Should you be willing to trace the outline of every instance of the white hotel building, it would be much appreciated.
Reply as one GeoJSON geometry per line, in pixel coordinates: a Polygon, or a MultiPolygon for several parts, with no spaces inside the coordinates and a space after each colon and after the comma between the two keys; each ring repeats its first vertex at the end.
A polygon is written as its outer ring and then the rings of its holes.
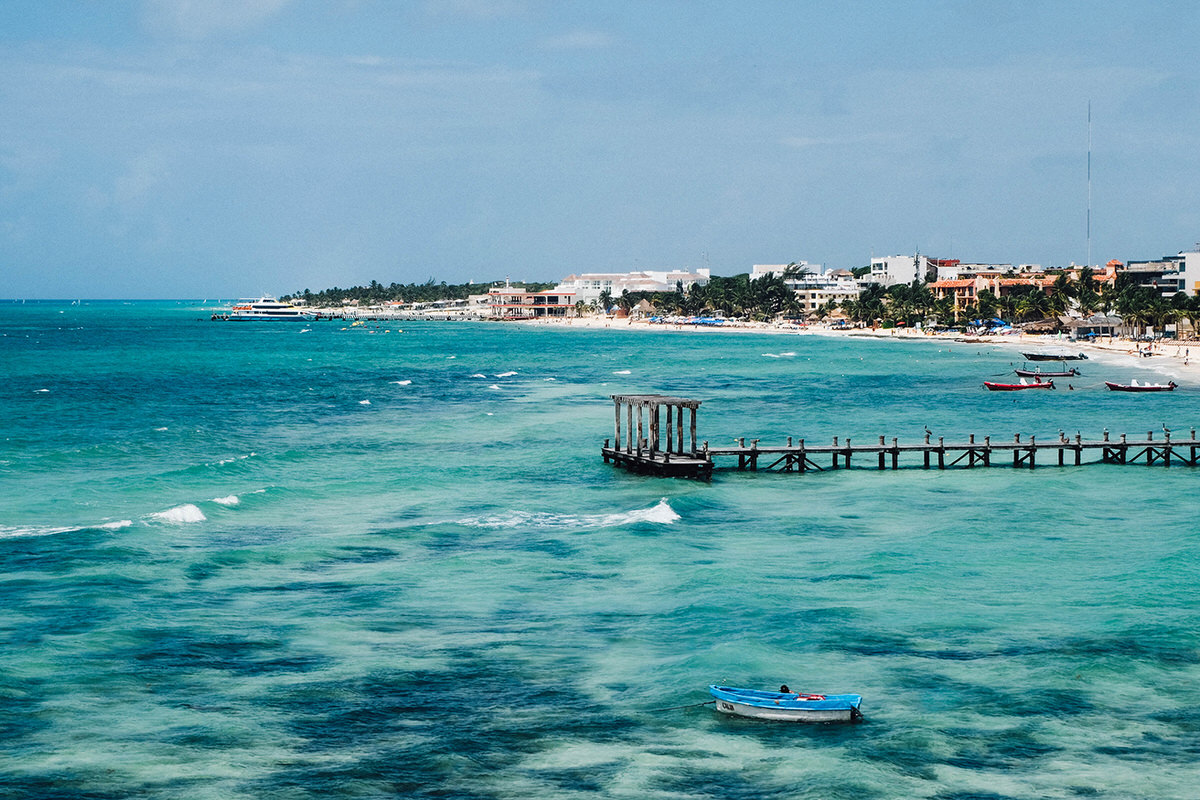
{"type": "MultiPolygon", "coordinates": [[[[856,298],[861,290],[860,282],[848,270],[820,271],[821,265],[815,265],[802,261],[795,264],[798,268],[811,270],[811,273],[800,277],[785,279],[785,285],[793,290],[803,313],[807,314],[812,313],[831,300],[839,303],[847,299],[856,298]]],[[[750,276],[752,280],[774,274],[782,275],[789,265],[753,265],[750,276]]]]}
{"type": "Polygon", "coordinates": [[[648,270],[625,273],[586,273],[568,276],[556,287],[555,292],[572,293],[575,300],[581,300],[587,303],[596,303],[602,293],[607,291],[614,299],[624,292],[672,292],[681,284],[685,292],[693,285],[707,285],[711,276],[710,270],[705,268],[693,271],[679,270],[648,270]]]}

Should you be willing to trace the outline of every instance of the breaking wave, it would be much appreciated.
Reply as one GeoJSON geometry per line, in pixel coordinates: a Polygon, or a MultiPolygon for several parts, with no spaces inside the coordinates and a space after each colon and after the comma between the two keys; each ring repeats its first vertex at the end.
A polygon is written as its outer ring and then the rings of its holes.
{"type": "Polygon", "coordinates": [[[193,504],[184,504],[164,511],[152,513],[150,518],[163,522],[174,524],[181,524],[205,521],[207,518],[199,508],[193,504]]]}
{"type": "Polygon", "coordinates": [[[75,526],[0,526],[0,539],[39,537],[90,530],[118,530],[133,525],[132,520],[116,520],[95,525],[75,526]]]}
{"type": "Polygon", "coordinates": [[[590,529],[606,528],[639,523],[672,524],[681,518],[668,503],[667,498],[663,498],[654,507],[607,514],[558,514],[547,512],[531,512],[522,510],[506,511],[498,514],[455,520],[459,524],[482,528],[501,529],[526,527],[541,528],[590,529]]]}

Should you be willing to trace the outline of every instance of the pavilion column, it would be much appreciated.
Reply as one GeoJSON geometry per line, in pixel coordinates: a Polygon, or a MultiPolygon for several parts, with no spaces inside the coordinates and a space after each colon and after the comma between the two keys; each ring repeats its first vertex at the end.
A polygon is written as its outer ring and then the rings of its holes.
{"type": "Polygon", "coordinates": [[[690,417],[690,427],[691,453],[694,457],[697,450],[696,440],[697,442],[696,425],[696,408],[692,406],[690,417]]]}
{"type": "Polygon", "coordinates": [[[648,413],[649,417],[650,437],[649,447],[651,454],[657,453],[661,446],[660,441],[660,405],[654,404],[649,407],[648,413]]]}
{"type": "Polygon", "coordinates": [[[633,452],[633,402],[629,401],[626,408],[627,423],[626,442],[626,452],[633,452]]]}
{"type": "Polygon", "coordinates": [[[666,453],[672,453],[674,444],[673,429],[673,406],[668,404],[666,408],[666,453]]]}
{"type": "Polygon", "coordinates": [[[621,405],[620,401],[614,399],[615,427],[615,435],[613,441],[613,446],[615,450],[619,450],[621,446],[621,405]]]}
{"type": "Polygon", "coordinates": [[[681,405],[677,407],[676,421],[677,435],[677,444],[678,452],[681,456],[684,452],[684,437],[683,432],[684,410],[684,406],[681,405]]]}
{"type": "Polygon", "coordinates": [[[641,403],[639,403],[637,409],[637,434],[636,451],[638,455],[641,455],[642,449],[642,441],[644,437],[643,416],[643,407],[641,403]]]}

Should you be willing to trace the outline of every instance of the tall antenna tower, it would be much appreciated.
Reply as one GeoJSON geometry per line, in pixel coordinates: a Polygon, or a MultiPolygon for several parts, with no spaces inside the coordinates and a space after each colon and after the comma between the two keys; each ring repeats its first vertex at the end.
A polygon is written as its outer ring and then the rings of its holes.
{"type": "Polygon", "coordinates": [[[1091,102],[1089,98],[1088,104],[1087,119],[1087,209],[1086,229],[1087,257],[1086,266],[1091,267],[1092,256],[1091,247],[1091,207],[1092,199],[1091,166],[1092,145],[1091,136],[1091,102]]]}

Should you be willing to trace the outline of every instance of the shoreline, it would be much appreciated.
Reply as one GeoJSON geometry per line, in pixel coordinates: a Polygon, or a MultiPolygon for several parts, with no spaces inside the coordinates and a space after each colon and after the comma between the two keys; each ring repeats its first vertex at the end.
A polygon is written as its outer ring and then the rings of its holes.
{"type": "Polygon", "coordinates": [[[901,341],[934,341],[947,344],[969,344],[988,345],[1011,350],[1018,355],[1022,351],[1051,348],[1102,356],[1095,362],[1118,369],[1138,368],[1178,382],[1182,378],[1193,384],[1200,384],[1200,341],[1162,340],[1148,344],[1128,339],[1106,337],[1092,341],[1075,341],[1048,334],[979,335],[967,337],[962,334],[896,329],[833,328],[828,326],[783,327],[766,323],[735,323],[718,326],[701,326],[669,323],[663,324],[625,318],[576,317],[564,319],[517,320],[515,324],[561,328],[624,331],[662,331],[703,334],[761,334],[771,336],[819,336],[901,341]],[[1192,346],[1198,349],[1194,359],[1189,352],[1192,346]],[[1138,353],[1147,350],[1152,354],[1148,357],[1138,353]]]}

